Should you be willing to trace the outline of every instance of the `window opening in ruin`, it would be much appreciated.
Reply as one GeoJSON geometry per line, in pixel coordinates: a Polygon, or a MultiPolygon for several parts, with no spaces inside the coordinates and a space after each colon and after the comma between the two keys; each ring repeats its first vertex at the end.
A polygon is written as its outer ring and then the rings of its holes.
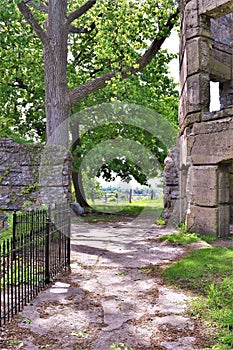
{"type": "Polygon", "coordinates": [[[210,81],[210,108],[209,106],[210,112],[221,110],[220,109],[220,95],[219,82],[216,82],[210,81]]]}
{"type": "Polygon", "coordinates": [[[233,105],[233,85],[232,62],[233,54],[232,56],[233,40],[233,13],[228,13],[228,14],[214,18],[211,18],[210,23],[211,42],[210,44],[211,48],[210,69],[210,79],[214,82],[218,82],[214,88],[214,83],[211,84],[211,102],[210,111],[214,111],[226,108],[233,105]],[[214,102],[219,103],[220,100],[220,105],[217,109],[214,102]]]}

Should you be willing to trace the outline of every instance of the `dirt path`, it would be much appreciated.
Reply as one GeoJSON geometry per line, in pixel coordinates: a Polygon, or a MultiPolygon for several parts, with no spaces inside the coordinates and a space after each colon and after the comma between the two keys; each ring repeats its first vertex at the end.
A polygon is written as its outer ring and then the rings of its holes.
{"type": "Polygon", "coordinates": [[[165,286],[157,274],[150,275],[147,268],[149,264],[160,265],[178,259],[184,252],[184,248],[176,247],[162,243],[156,243],[150,239],[166,233],[165,229],[154,226],[146,229],[138,222],[120,222],[116,223],[102,223],[91,225],[73,225],[72,254],[71,273],[64,273],[59,278],[50,288],[44,291],[30,305],[26,306],[20,317],[9,326],[4,328],[0,340],[0,349],[21,349],[34,350],[46,348],[59,350],[63,349],[70,350],[109,350],[113,344],[122,343],[134,350],[170,349],[175,350],[181,349],[186,350],[203,349],[205,333],[196,321],[189,318],[185,311],[189,297],[178,291],[165,286]]]}

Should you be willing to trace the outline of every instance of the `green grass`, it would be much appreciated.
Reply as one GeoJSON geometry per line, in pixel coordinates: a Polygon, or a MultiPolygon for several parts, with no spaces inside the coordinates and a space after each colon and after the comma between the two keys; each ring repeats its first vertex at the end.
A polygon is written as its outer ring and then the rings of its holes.
{"type": "Polygon", "coordinates": [[[190,244],[196,242],[202,241],[202,240],[207,242],[210,243],[217,239],[215,235],[208,235],[202,236],[198,234],[194,233],[191,233],[186,230],[186,227],[183,223],[180,227],[179,231],[172,234],[165,235],[156,239],[159,241],[164,241],[169,242],[173,244],[177,244],[179,245],[186,244],[190,244]]]}
{"type": "Polygon", "coordinates": [[[178,287],[195,293],[197,296],[190,309],[191,314],[195,317],[198,317],[205,320],[209,325],[214,326],[218,329],[215,340],[216,344],[212,347],[207,349],[229,350],[233,348],[233,247],[226,248],[218,247],[209,247],[192,252],[183,259],[172,264],[163,271],[162,275],[167,282],[178,287]]]}
{"type": "Polygon", "coordinates": [[[99,203],[93,204],[91,205],[93,209],[99,212],[106,213],[118,214],[123,215],[139,215],[142,211],[145,207],[146,208],[145,215],[153,215],[158,216],[160,215],[162,210],[163,210],[163,202],[162,198],[158,198],[154,200],[144,200],[132,201],[132,203],[123,202],[115,203],[111,203],[103,204],[99,203]]]}
{"type": "Polygon", "coordinates": [[[112,344],[110,347],[110,350],[133,350],[132,348],[127,346],[123,343],[114,343],[116,344],[112,344]]]}
{"type": "Polygon", "coordinates": [[[178,286],[184,288],[203,294],[206,294],[206,289],[214,280],[221,281],[226,277],[231,276],[233,277],[233,247],[229,248],[213,247],[209,247],[193,251],[187,256],[183,259],[171,265],[163,271],[163,275],[169,282],[174,283],[178,286]]]}
{"type": "Polygon", "coordinates": [[[119,221],[119,215],[115,214],[102,213],[99,213],[95,214],[90,214],[84,217],[83,219],[86,223],[87,222],[93,223],[101,221],[110,222],[115,222],[119,221]]]}
{"type": "Polygon", "coordinates": [[[7,218],[8,216],[7,222],[8,226],[7,229],[3,229],[0,234],[0,244],[1,242],[2,241],[8,239],[12,237],[13,223],[13,214],[6,213],[7,218]]]}

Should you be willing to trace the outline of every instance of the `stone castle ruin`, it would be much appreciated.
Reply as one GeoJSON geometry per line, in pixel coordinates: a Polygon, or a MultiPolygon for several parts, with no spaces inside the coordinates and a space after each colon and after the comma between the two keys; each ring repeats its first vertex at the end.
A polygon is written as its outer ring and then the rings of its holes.
{"type": "Polygon", "coordinates": [[[179,118],[180,132],[179,138],[180,154],[180,220],[186,222],[188,231],[203,233],[214,233],[218,236],[226,236],[232,233],[231,226],[233,222],[233,0],[183,0],[180,3],[181,19],[180,66],[180,89],[181,87],[179,118]],[[219,91],[220,111],[210,112],[210,82],[219,82],[219,91]]]}
{"type": "MultiPolygon", "coordinates": [[[[179,205],[172,214],[176,216],[176,222],[185,221],[189,232],[212,233],[222,237],[233,234],[233,0],[180,0],[181,24],[180,59],[180,99],[179,120],[180,130],[177,145],[170,153],[165,161],[165,195],[166,215],[169,216],[173,208],[175,200],[179,196],[179,205]],[[219,83],[219,111],[210,112],[210,88],[211,82],[219,83]]],[[[47,195],[47,188],[57,199],[58,186],[67,198],[71,196],[70,183],[71,159],[65,159],[61,173],[61,178],[57,179],[48,169],[56,169],[59,165],[56,158],[51,166],[49,155],[42,169],[49,177],[42,186],[38,178],[41,167],[41,150],[39,146],[18,145],[10,139],[0,139],[0,208],[18,208],[22,202],[29,201],[34,205],[38,197],[36,183],[47,195]]]]}

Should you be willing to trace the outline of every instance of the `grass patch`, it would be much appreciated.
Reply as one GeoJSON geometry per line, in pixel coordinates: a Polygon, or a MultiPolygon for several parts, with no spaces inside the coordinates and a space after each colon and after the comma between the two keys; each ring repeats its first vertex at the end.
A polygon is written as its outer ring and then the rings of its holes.
{"type": "Polygon", "coordinates": [[[214,247],[209,247],[207,248],[203,248],[192,252],[182,260],[172,264],[164,270],[163,277],[169,282],[186,289],[203,294],[206,294],[206,289],[214,280],[221,282],[226,277],[233,276],[233,247],[228,248],[214,247]]]}
{"type": "Polygon", "coordinates": [[[143,200],[133,201],[132,203],[122,202],[118,204],[117,203],[97,204],[99,203],[92,204],[93,211],[83,217],[83,220],[87,222],[99,222],[97,221],[115,222],[121,220],[121,216],[127,216],[132,217],[140,215],[144,211],[142,215],[146,215],[155,217],[155,219],[160,217],[161,213],[163,209],[163,202],[162,198],[158,198],[154,200],[143,200]]]}
{"type": "Polygon", "coordinates": [[[211,349],[225,350],[232,349],[233,345],[233,247],[226,248],[218,247],[209,247],[192,252],[183,259],[172,264],[162,272],[162,275],[167,282],[179,287],[193,292],[198,295],[191,307],[191,312],[193,316],[202,318],[209,324],[216,327],[218,331],[216,338],[217,343],[211,349]]]}
{"type": "Polygon", "coordinates": [[[183,223],[180,227],[179,231],[172,234],[165,235],[156,239],[159,241],[164,241],[169,242],[173,244],[177,244],[179,245],[186,244],[190,244],[195,242],[204,241],[208,243],[210,243],[217,239],[215,235],[208,235],[202,236],[198,234],[194,233],[187,232],[186,227],[183,223]]]}
{"type": "Polygon", "coordinates": [[[145,208],[145,215],[150,215],[157,216],[159,217],[163,209],[163,202],[162,198],[156,198],[158,199],[150,200],[144,200],[132,201],[132,203],[123,202],[117,203],[112,203],[102,204],[100,203],[92,204],[92,207],[95,211],[105,213],[109,213],[123,215],[139,215],[145,208]]]}
{"type": "Polygon", "coordinates": [[[156,225],[162,226],[165,225],[165,219],[164,218],[160,216],[156,221],[156,223],[155,221],[156,225]]]}
{"type": "Polygon", "coordinates": [[[13,227],[13,214],[8,213],[4,214],[7,216],[7,228],[2,229],[0,233],[0,242],[4,240],[9,239],[12,237],[13,227]]]}
{"type": "Polygon", "coordinates": [[[177,232],[170,235],[165,235],[161,237],[158,238],[158,241],[165,241],[174,244],[182,245],[183,244],[189,244],[195,242],[201,241],[201,238],[196,235],[195,233],[191,233],[183,234],[181,232],[177,232]]]}
{"type": "Polygon", "coordinates": [[[83,219],[86,223],[87,222],[93,223],[102,221],[107,222],[115,222],[119,221],[119,216],[115,214],[99,213],[97,214],[89,214],[83,217],[83,219]]]}

